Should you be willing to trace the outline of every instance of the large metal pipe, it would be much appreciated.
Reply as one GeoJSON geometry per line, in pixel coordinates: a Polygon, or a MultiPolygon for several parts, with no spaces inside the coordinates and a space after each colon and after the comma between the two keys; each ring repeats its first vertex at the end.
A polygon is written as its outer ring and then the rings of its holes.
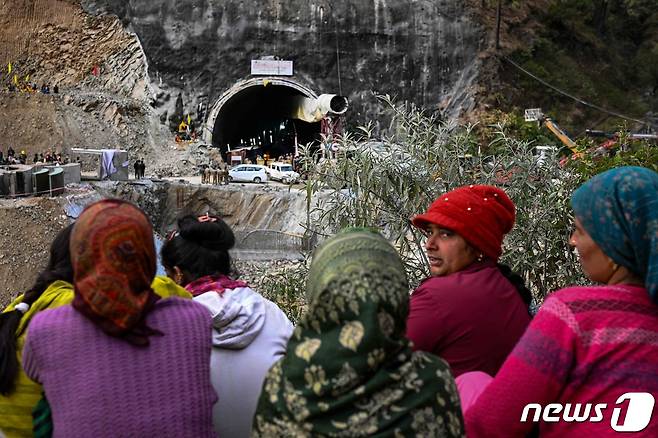
{"type": "Polygon", "coordinates": [[[297,96],[294,100],[293,113],[290,117],[312,123],[318,122],[328,115],[339,115],[345,113],[348,108],[348,101],[347,97],[333,94],[322,94],[316,99],[309,98],[302,96],[297,96]]]}

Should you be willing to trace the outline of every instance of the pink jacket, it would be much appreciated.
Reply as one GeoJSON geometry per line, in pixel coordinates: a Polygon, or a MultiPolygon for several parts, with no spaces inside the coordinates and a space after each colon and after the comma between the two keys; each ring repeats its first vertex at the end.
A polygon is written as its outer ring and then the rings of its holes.
{"type": "MultiPolygon", "coordinates": [[[[538,423],[541,437],[583,437],[620,436],[611,425],[622,426],[631,402],[616,402],[627,392],[645,392],[658,399],[658,306],[652,303],[645,289],[638,286],[600,286],[596,287],[571,287],[553,293],[545,302],[525,334],[492,382],[465,415],[468,437],[523,437],[538,423]],[[565,417],[573,418],[577,410],[580,421],[564,421],[565,417]],[[537,414],[549,421],[532,421],[537,414]],[[545,406],[558,402],[546,413],[545,406]],[[618,408],[618,419],[614,419],[615,408],[618,408]],[[531,402],[537,405],[526,409],[531,402]],[[520,422],[525,410],[525,421],[520,422]]],[[[635,437],[658,437],[658,416],[654,407],[653,417],[644,430],[627,435],[635,437]]],[[[639,411],[628,417],[637,422],[643,419],[639,411]]]]}

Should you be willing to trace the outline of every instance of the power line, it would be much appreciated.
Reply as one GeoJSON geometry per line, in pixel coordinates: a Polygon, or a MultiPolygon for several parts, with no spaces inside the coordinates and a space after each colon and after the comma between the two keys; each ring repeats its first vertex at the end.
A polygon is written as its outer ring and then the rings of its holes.
{"type": "Polygon", "coordinates": [[[563,95],[581,104],[600,111],[616,117],[640,123],[644,125],[650,125],[649,121],[637,119],[614,111],[608,110],[600,106],[588,102],[578,97],[572,95],[564,91],[536,76],[519,65],[515,62],[503,55],[498,55],[502,58],[527,75],[546,86],[563,95]]]}

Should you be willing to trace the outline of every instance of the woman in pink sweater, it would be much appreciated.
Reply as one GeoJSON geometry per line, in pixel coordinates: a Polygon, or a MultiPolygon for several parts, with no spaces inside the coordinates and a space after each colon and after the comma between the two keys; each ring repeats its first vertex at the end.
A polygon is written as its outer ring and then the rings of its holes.
{"type": "Polygon", "coordinates": [[[642,167],[622,167],[597,175],[578,189],[571,198],[575,216],[575,228],[570,241],[577,250],[584,273],[600,286],[570,287],[551,294],[495,378],[472,406],[465,411],[468,437],[523,437],[537,426],[542,437],[611,436],[623,431],[636,432],[633,436],[658,437],[658,415],[652,415],[655,399],[658,395],[658,174],[642,167]]]}

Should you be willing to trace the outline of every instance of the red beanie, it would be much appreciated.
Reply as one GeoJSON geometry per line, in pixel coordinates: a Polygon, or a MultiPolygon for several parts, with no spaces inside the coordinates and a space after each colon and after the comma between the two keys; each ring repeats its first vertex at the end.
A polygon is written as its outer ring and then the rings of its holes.
{"type": "Polygon", "coordinates": [[[419,228],[425,228],[429,222],[458,233],[470,244],[490,258],[496,261],[502,253],[501,247],[503,238],[513,227],[515,219],[515,205],[502,190],[492,186],[482,185],[471,185],[458,188],[442,195],[432,203],[426,213],[414,217],[412,221],[413,225],[419,228]]]}

